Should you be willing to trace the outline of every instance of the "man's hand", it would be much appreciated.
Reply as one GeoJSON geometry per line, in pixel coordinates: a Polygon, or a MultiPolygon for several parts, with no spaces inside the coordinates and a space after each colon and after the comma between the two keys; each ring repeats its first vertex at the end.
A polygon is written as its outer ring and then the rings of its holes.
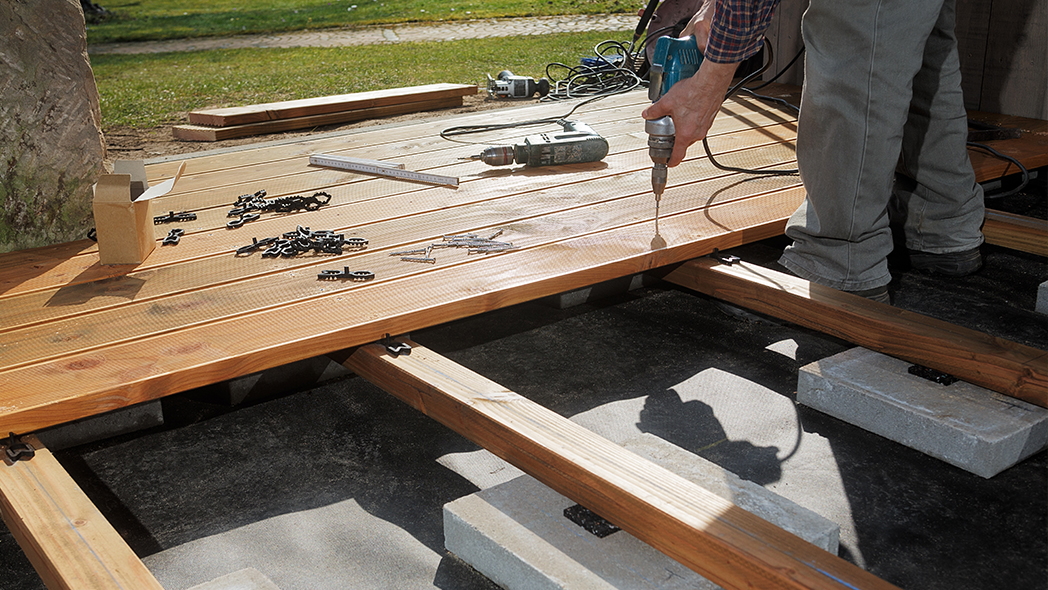
{"type": "Polygon", "coordinates": [[[688,147],[705,137],[723,101],[738,64],[719,64],[705,59],[694,76],[679,81],[661,98],[642,112],[642,117],[648,121],[668,115],[672,118],[676,133],[673,155],[667,165],[672,168],[677,165],[684,159],[688,147]]]}
{"type": "Polygon", "coordinates": [[[715,17],[717,0],[705,0],[700,8],[692,17],[684,28],[680,34],[682,38],[691,35],[695,36],[698,47],[701,52],[705,53],[706,48],[715,17]]]}

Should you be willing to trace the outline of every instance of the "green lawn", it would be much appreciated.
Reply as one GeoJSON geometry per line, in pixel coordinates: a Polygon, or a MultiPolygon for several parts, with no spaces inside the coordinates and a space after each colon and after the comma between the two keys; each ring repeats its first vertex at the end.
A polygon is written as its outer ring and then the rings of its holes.
{"type": "Polygon", "coordinates": [[[189,111],[201,108],[252,104],[442,82],[478,84],[506,68],[520,75],[542,77],[548,63],[578,64],[580,56],[591,55],[596,44],[615,35],[600,33],[494,38],[429,43],[330,48],[253,49],[128,55],[95,55],[90,58],[100,96],[103,129],[126,126],[142,128],[184,122],[189,111]]]}
{"type": "Polygon", "coordinates": [[[100,0],[100,4],[111,14],[101,22],[88,25],[88,44],[101,43],[288,31],[308,29],[422,21],[456,20],[499,17],[636,12],[637,4],[631,0],[100,0]]]}

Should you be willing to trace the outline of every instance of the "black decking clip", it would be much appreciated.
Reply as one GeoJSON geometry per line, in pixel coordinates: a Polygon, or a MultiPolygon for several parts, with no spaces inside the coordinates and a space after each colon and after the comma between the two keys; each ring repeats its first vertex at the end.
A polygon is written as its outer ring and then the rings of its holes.
{"type": "Polygon", "coordinates": [[[27,443],[22,440],[11,431],[8,438],[0,440],[0,445],[5,446],[5,456],[13,463],[18,461],[32,459],[35,455],[35,450],[27,443]]]}
{"type": "Polygon", "coordinates": [[[947,386],[960,380],[956,377],[937,370],[920,365],[914,364],[908,368],[908,373],[942,385],[947,386]]]}
{"type": "Polygon", "coordinates": [[[179,245],[180,239],[184,234],[184,229],[179,228],[175,228],[170,230],[168,235],[162,240],[162,245],[179,245]]]}
{"type": "Polygon", "coordinates": [[[722,263],[729,265],[729,266],[742,260],[737,256],[720,252],[718,248],[714,248],[713,252],[709,256],[722,263]]]}
{"type": "Polygon", "coordinates": [[[155,225],[168,223],[197,220],[197,214],[195,213],[185,211],[177,213],[170,211],[168,215],[156,216],[152,219],[155,225]]]}
{"type": "Polygon", "coordinates": [[[385,347],[387,351],[394,357],[397,357],[402,354],[407,355],[411,355],[411,346],[403,342],[394,341],[388,332],[383,339],[379,343],[385,347]]]}
{"type": "Polygon", "coordinates": [[[622,529],[592,511],[578,504],[577,504],[564,509],[563,513],[565,517],[599,538],[603,538],[622,529]]]}
{"type": "Polygon", "coordinates": [[[375,276],[373,272],[367,271],[350,271],[348,266],[341,270],[323,270],[318,275],[318,279],[331,280],[346,279],[356,281],[365,281],[373,279],[375,276]]]}

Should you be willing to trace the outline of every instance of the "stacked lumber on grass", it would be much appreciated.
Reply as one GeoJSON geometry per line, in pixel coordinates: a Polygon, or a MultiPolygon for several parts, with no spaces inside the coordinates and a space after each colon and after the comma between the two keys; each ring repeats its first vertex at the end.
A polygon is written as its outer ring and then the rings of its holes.
{"type": "Polygon", "coordinates": [[[190,125],[174,126],[173,131],[174,138],[191,141],[213,141],[323,126],[423,111],[462,106],[463,96],[477,93],[477,85],[450,84],[442,83],[427,85],[236,107],[194,111],[189,114],[190,125]]]}

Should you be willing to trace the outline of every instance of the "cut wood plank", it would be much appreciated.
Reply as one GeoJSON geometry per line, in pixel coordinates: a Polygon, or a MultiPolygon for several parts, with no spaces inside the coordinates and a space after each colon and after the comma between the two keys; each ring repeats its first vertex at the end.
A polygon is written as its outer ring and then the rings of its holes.
{"type": "Polygon", "coordinates": [[[337,124],[403,114],[461,106],[463,102],[461,96],[445,98],[325,114],[223,127],[210,127],[195,125],[180,125],[172,127],[174,138],[189,141],[214,141],[337,124]]]}
{"type": "Polygon", "coordinates": [[[762,267],[745,263],[727,265],[708,258],[689,261],[668,274],[664,280],[750,309],[833,335],[869,349],[948,373],[968,382],[1043,407],[1048,407],[1048,352],[998,338],[883,304],[762,267]]]}
{"type": "Polygon", "coordinates": [[[477,94],[479,88],[474,85],[440,83],[434,84],[345,94],[233,107],[197,110],[189,113],[189,123],[217,127],[223,127],[364,109],[408,103],[419,102],[477,94]]]}
{"type": "Polygon", "coordinates": [[[393,358],[379,345],[362,346],[342,362],[347,368],[538,479],[553,489],[597,513],[643,541],[724,588],[887,589],[895,587],[860,568],[810,544],[669,471],[622,448],[543,407],[411,341],[412,353],[393,358]]]}
{"type": "Polygon", "coordinates": [[[1042,256],[1048,256],[1048,221],[994,210],[986,209],[983,231],[986,242],[992,244],[1042,256]]]}
{"type": "Polygon", "coordinates": [[[34,436],[26,438],[37,452],[33,458],[11,464],[0,462],[0,505],[5,523],[49,589],[88,590],[163,590],[156,579],[53,456],[34,436]]]}

